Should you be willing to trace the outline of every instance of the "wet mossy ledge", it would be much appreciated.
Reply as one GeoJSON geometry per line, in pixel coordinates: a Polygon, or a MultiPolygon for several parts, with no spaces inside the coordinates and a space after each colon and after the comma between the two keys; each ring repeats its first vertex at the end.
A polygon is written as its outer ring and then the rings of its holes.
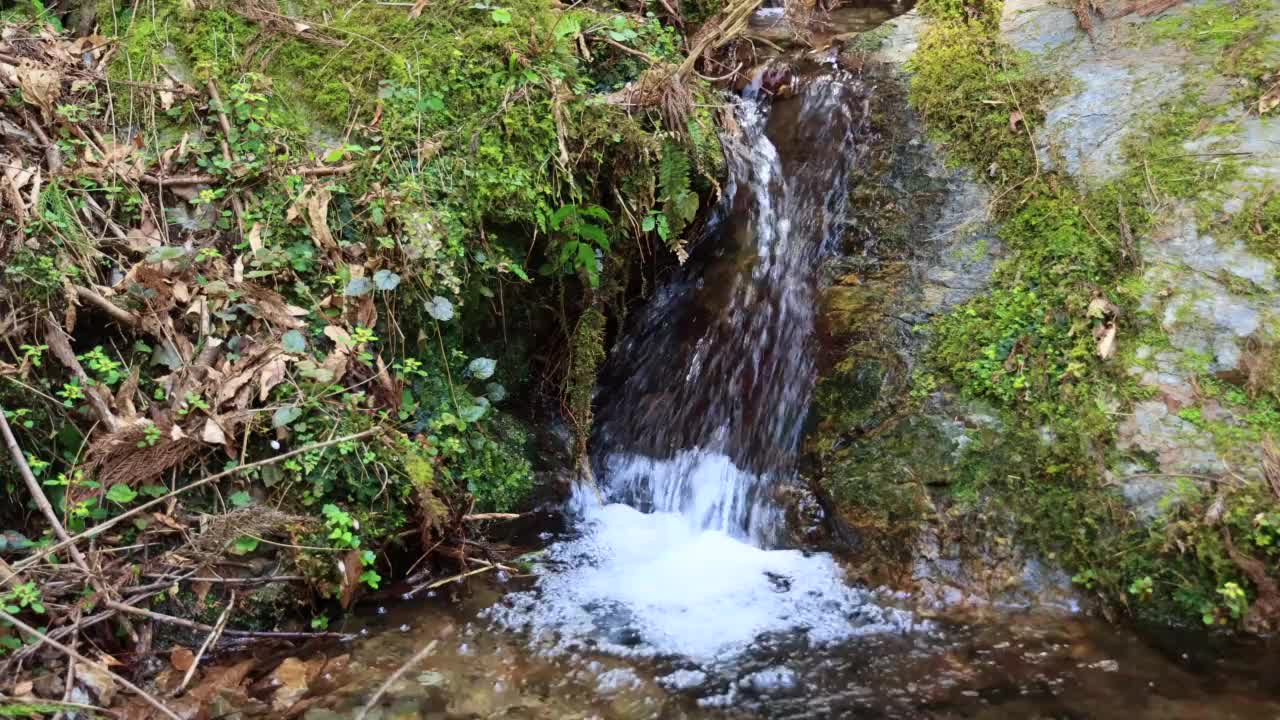
{"type": "MultiPolygon", "coordinates": [[[[1276,325],[1264,324],[1238,344],[1244,357],[1231,369],[1184,340],[1196,316],[1178,319],[1197,301],[1162,288],[1175,279],[1164,270],[1171,216],[1186,217],[1190,233],[1242,244],[1262,258],[1273,257],[1275,186],[1250,152],[1218,152],[1220,140],[1259,132],[1253,124],[1278,122],[1263,110],[1274,83],[1276,13],[1262,3],[1208,3],[1110,28],[1132,53],[1174,44],[1185,53],[1186,81],[1129,119],[1106,172],[1085,175],[1049,130],[1060,131],[1063,102],[1085,90],[1058,58],[1069,50],[1020,50],[1008,38],[1027,2],[1008,12],[1001,4],[924,0],[907,47],[913,48],[899,81],[932,143],[956,166],[968,169],[989,195],[970,232],[995,232],[959,246],[990,257],[991,275],[947,276],[942,287],[971,285],[977,292],[961,304],[929,306],[931,271],[945,261],[919,257],[956,243],[916,234],[917,278],[886,283],[876,275],[903,253],[890,243],[860,253],[867,268],[847,279],[837,275],[826,316],[838,325],[831,368],[819,385],[816,430],[810,443],[818,488],[863,541],[854,559],[871,578],[909,578],[923,541],[974,545],[977,566],[994,542],[1022,545],[1040,560],[1065,568],[1077,590],[1096,597],[1108,617],[1263,633],[1280,625],[1277,564],[1280,554],[1280,468],[1271,438],[1280,433],[1274,352],[1276,325]],[[1151,437],[1144,420],[1158,404],[1195,431],[1193,436],[1151,437]],[[1151,481],[1161,483],[1157,498],[1139,497],[1151,481]]],[[[1219,287],[1262,305],[1276,290],[1216,271],[1219,287]]],[[[851,46],[858,53],[893,40],[892,27],[851,46]]],[[[912,194],[879,189],[892,208],[912,194]]],[[[1085,38],[1074,22],[1058,35],[1085,38]]],[[[908,144],[886,144],[895,153],[916,153],[908,144]]],[[[937,220],[917,209],[926,230],[937,220]]]]}
{"type": "MultiPolygon", "coordinates": [[[[0,399],[28,465],[67,531],[74,535],[128,514],[107,539],[121,547],[191,537],[175,558],[272,570],[308,589],[271,601],[294,608],[276,616],[321,628],[360,599],[387,592],[424,549],[437,549],[417,568],[442,577],[466,564],[475,530],[530,506],[545,478],[574,465],[590,427],[591,387],[612,328],[643,289],[637,279],[679,261],[723,175],[714,87],[682,64],[691,46],[671,18],[536,0],[415,9],[412,4],[152,0],[96,4],[96,33],[74,37],[74,20],[28,2],[0,12],[4,53],[40,70],[39,83],[5,89],[4,126],[17,128],[22,203],[3,202],[0,399]],[[172,491],[180,498],[158,520],[143,504],[172,491]],[[188,484],[221,471],[227,479],[186,492],[188,484]],[[580,437],[575,444],[543,428],[563,425],[580,437]]],[[[13,500],[0,516],[0,555],[27,570],[26,555],[56,540],[12,461],[0,469],[13,500]]],[[[35,617],[41,586],[22,584],[22,615],[55,628],[64,618],[35,617]]],[[[201,603],[215,608],[227,589],[218,585],[201,603]]],[[[703,2],[698,18],[714,17],[721,6],[703,2]]],[[[4,626],[4,651],[23,640],[4,626]]]]}

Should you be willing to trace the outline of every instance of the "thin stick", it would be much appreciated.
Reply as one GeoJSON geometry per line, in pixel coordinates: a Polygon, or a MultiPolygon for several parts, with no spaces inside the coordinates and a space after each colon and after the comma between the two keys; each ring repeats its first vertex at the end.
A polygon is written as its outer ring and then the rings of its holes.
{"type": "Polygon", "coordinates": [[[183,720],[182,718],[156,698],[108,668],[80,654],[73,649],[50,638],[33,627],[23,622],[7,612],[0,610],[0,618],[22,631],[38,639],[42,642],[78,661],[97,667],[121,685],[137,695],[163,715],[174,720],[183,720]]]}
{"type": "MultiPolygon", "coordinates": [[[[220,143],[223,156],[229,168],[234,164],[234,158],[229,144],[232,137],[232,129],[221,99],[215,82],[211,78],[207,85],[209,95],[216,105],[216,113],[224,136],[220,143]]],[[[236,216],[239,233],[243,236],[245,231],[243,217],[243,210],[238,192],[233,189],[231,193],[231,203],[236,216]]]]}
{"type": "Polygon", "coordinates": [[[177,689],[173,694],[178,695],[182,693],[193,678],[201,660],[210,646],[214,644],[223,633],[226,624],[235,605],[235,596],[233,592],[230,600],[218,619],[212,632],[209,633],[196,654],[177,689]]]}
{"type": "Polygon", "coordinates": [[[106,298],[88,288],[80,286],[73,286],[77,298],[90,303],[101,309],[117,321],[132,328],[140,322],[134,314],[118,306],[106,298]]]}
{"type": "Polygon", "coordinates": [[[523,513],[496,513],[479,513],[466,515],[462,517],[462,521],[510,520],[511,519],[517,519],[523,516],[523,513]]]}
{"type": "Polygon", "coordinates": [[[367,715],[392,685],[413,667],[433,652],[438,642],[437,640],[433,640],[403,664],[384,681],[361,709],[355,716],[353,720],[365,720],[367,715]]]}
{"type": "MultiPolygon", "coordinates": [[[[210,625],[144,609],[112,601],[103,604],[108,608],[121,612],[136,615],[158,621],[204,632],[213,632],[216,628],[210,625]]],[[[343,640],[351,640],[357,636],[350,634],[327,632],[258,631],[224,629],[222,635],[237,637],[255,637],[297,639],[320,638],[331,638],[343,640]]]]}
{"type": "MultiPolygon", "coordinates": [[[[15,464],[27,487],[30,494],[56,536],[62,541],[69,542],[70,538],[54,509],[33,474],[17,441],[6,419],[3,406],[0,406],[0,432],[15,464]]],[[[84,556],[74,544],[69,544],[68,553],[77,567],[85,574],[87,581],[102,598],[111,600],[115,597],[92,570],[84,556]]],[[[136,634],[128,623],[123,623],[132,639],[136,640],[136,634]]]]}
{"type": "Polygon", "coordinates": [[[497,569],[496,565],[490,563],[480,568],[421,585],[411,588],[408,594],[413,595],[424,590],[428,590],[461,580],[471,576],[497,569]]]}
{"type": "Polygon", "coordinates": [[[220,472],[206,477],[147,502],[68,539],[43,549],[13,566],[17,573],[32,566],[45,557],[65,547],[100,534],[129,518],[164,503],[182,493],[242,472],[275,463],[302,454],[327,447],[371,436],[382,432],[381,428],[373,428],[362,432],[312,444],[268,458],[220,472]]]}

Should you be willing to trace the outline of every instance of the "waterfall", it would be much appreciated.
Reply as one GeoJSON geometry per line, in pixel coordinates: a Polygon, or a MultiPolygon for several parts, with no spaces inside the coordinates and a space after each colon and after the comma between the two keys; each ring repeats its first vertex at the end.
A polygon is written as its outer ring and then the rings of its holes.
{"type": "Polygon", "coordinates": [[[776,104],[760,89],[768,78],[775,85],[785,81],[766,67],[736,103],[737,132],[723,138],[729,175],[712,242],[648,304],[618,343],[609,368],[602,392],[606,394],[596,436],[597,473],[607,498],[645,510],[683,514],[695,529],[718,530],[762,546],[774,543],[781,530],[781,514],[771,491],[791,475],[815,379],[814,340],[816,294],[821,264],[840,232],[850,170],[867,130],[864,90],[855,79],[838,71],[807,79],[792,98],[776,104]]]}
{"type": "Polygon", "coordinates": [[[585,645],[617,654],[684,657],[705,664],[742,652],[768,633],[784,633],[817,644],[910,627],[910,615],[874,604],[867,592],[848,586],[834,560],[826,554],[776,549],[784,524],[774,490],[791,480],[815,379],[815,305],[821,265],[840,232],[851,168],[855,168],[866,128],[865,91],[855,78],[833,68],[794,84],[786,100],[770,99],[764,89],[798,81],[766,69],[736,101],[737,130],[724,137],[729,176],[711,234],[634,319],[615,348],[600,381],[601,410],[592,446],[598,489],[579,488],[572,502],[580,535],[551,545],[535,591],[508,594],[488,615],[508,627],[525,629],[554,649],[577,653],[585,645]]]}

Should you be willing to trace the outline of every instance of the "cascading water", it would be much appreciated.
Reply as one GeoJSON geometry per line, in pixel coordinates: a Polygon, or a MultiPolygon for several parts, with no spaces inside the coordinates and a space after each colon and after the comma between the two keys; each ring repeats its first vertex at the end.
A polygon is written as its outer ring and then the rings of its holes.
{"type": "Polygon", "coordinates": [[[771,491],[791,473],[815,377],[813,340],[816,284],[822,259],[838,232],[848,187],[847,175],[867,131],[861,87],[841,72],[811,78],[795,98],[772,109],[759,88],[774,72],[763,70],[737,104],[738,133],[723,140],[730,174],[716,228],[720,242],[706,262],[689,268],[651,302],[614,352],[621,378],[604,405],[596,435],[601,483],[608,498],[643,510],[684,514],[694,528],[720,531],[761,546],[774,543],[781,529],[781,516],[771,491]],[[783,155],[768,135],[770,116],[790,113],[782,124],[788,131],[783,155]]]}
{"type": "Polygon", "coordinates": [[[775,549],[784,527],[775,491],[790,481],[815,378],[814,353],[815,294],[823,259],[839,232],[851,167],[855,165],[866,130],[865,92],[854,77],[833,68],[801,82],[787,100],[770,100],[760,88],[782,79],[762,71],[736,103],[737,132],[723,138],[730,174],[711,243],[651,300],[614,351],[615,361],[602,377],[602,406],[595,441],[598,488],[578,487],[574,501],[583,534],[552,546],[537,591],[511,594],[490,615],[508,626],[528,628],[563,650],[585,642],[616,653],[684,656],[704,663],[742,651],[763,634],[786,631],[820,644],[863,633],[902,629],[911,622],[908,615],[873,604],[865,592],[848,587],[830,556],[775,549]]]}

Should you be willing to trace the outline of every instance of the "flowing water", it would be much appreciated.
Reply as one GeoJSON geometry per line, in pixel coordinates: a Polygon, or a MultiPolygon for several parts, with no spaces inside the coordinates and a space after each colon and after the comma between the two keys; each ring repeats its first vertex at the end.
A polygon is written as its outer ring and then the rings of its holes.
{"type": "Polygon", "coordinates": [[[787,547],[780,494],[795,481],[795,462],[815,380],[814,317],[821,266],[839,236],[847,192],[868,141],[867,86],[835,65],[797,77],[766,66],[734,102],[736,125],[724,137],[729,177],[708,238],[642,309],[636,309],[603,375],[593,458],[596,482],[577,487],[571,505],[572,530],[549,545],[532,581],[500,581],[459,606],[398,609],[403,631],[383,634],[358,648],[352,666],[383,675],[429,639],[441,643],[425,668],[392,687],[386,717],[670,718],[723,716],[948,718],[955,717],[1280,718],[1275,677],[1221,673],[1221,662],[1167,656],[1129,636],[1080,618],[1006,614],[995,622],[957,623],[922,618],[897,598],[850,585],[833,557],[787,547]]]}

